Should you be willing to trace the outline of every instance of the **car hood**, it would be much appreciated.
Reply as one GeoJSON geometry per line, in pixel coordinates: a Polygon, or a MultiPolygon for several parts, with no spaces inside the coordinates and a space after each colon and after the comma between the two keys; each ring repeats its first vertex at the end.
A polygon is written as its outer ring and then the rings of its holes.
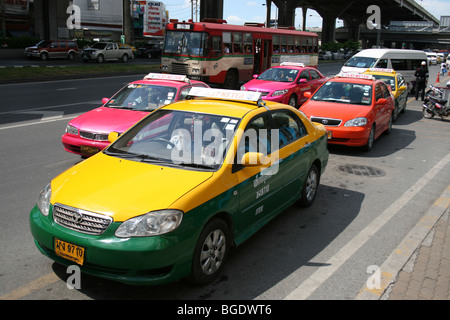
{"type": "Polygon", "coordinates": [[[306,114],[309,119],[311,116],[318,117],[330,118],[335,119],[339,119],[343,120],[343,124],[347,120],[353,119],[354,118],[367,116],[367,115],[371,108],[371,106],[356,105],[328,102],[324,102],[318,101],[308,100],[304,105],[300,107],[300,111],[306,114]]]}
{"type": "MultiPolygon", "coordinates": [[[[100,153],[83,161],[64,172],[52,181],[52,191],[51,204],[57,203],[113,217],[114,221],[124,221],[130,218],[141,215],[151,211],[169,208],[178,199],[213,176],[213,172],[207,172],[160,166],[152,164],[117,158],[100,153]]],[[[184,208],[173,208],[182,210],[184,208]]]]}
{"type": "Polygon", "coordinates": [[[69,124],[79,129],[78,130],[99,133],[109,133],[114,131],[122,133],[151,112],[141,111],[129,110],[105,107],[100,107],[85,113],[70,121],[69,124]]]}
{"type": "Polygon", "coordinates": [[[282,82],[274,81],[268,81],[255,79],[250,81],[244,85],[246,89],[246,90],[251,91],[268,92],[272,92],[276,90],[287,89],[291,86],[291,83],[282,82]]]}

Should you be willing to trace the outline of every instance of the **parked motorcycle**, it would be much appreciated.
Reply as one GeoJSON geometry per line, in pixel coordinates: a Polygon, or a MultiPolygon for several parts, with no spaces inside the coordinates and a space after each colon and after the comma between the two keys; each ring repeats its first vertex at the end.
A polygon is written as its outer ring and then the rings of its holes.
{"type": "Polygon", "coordinates": [[[450,107],[448,104],[448,98],[447,100],[448,92],[446,91],[450,91],[450,81],[447,85],[447,88],[438,88],[431,85],[429,89],[426,93],[426,96],[423,105],[423,117],[429,119],[433,118],[435,115],[440,116],[443,121],[445,116],[446,117],[450,115],[450,107]]]}

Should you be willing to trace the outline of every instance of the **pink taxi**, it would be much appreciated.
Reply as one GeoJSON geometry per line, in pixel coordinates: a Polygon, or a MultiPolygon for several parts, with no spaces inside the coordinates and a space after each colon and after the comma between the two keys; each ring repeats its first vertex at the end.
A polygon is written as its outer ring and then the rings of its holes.
{"type": "Polygon", "coordinates": [[[186,76],[181,75],[150,73],[141,80],[135,81],[128,84],[115,94],[111,99],[105,98],[102,99],[102,106],[78,116],[69,122],[62,138],[62,142],[65,150],[85,157],[91,156],[109,145],[108,138],[109,133],[113,131],[121,133],[125,131],[152,111],[159,107],[185,98],[192,87],[210,87],[201,81],[189,80],[186,76]]]}
{"type": "Polygon", "coordinates": [[[241,90],[248,91],[256,91],[262,93],[262,99],[287,104],[296,107],[300,106],[308,99],[302,94],[306,91],[313,92],[325,82],[329,80],[315,68],[311,67],[307,67],[301,63],[285,62],[277,66],[268,69],[259,75],[255,75],[254,79],[241,86],[241,90]]]}

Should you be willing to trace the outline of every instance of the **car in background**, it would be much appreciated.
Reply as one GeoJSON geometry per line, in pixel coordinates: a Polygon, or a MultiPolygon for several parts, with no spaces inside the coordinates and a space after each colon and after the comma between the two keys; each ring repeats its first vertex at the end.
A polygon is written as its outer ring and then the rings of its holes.
{"type": "Polygon", "coordinates": [[[25,56],[31,58],[39,58],[44,61],[55,58],[61,58],[65,59],[74,60],[80,52],[77,44],[75,41],[63,40],[42,40],[34,46],[25,48],[25,56]]]}
{"type": "Polygon", "coordinates": [[[330,79],[313,94],[308,93],[309,99],[300,109],[311,121],[323,124],[327,130],[329,144],[353,146],[362,146],[367,151],[371,150],[375,141],[383,132],[390,133],[392,125],[394,109],[394,99],[390,91],[384,82],[366,74],[360,74],[344,73],[330,79]]]}
{"type": "Polygon", "coordinates": [[[394,97],[395,101],[395,107],[393,117],[393,121],[396,121],[398,115],[406,110],[408,95],[408,93],[406,81],[402,74],[398,73],[392,69],[372,68],[367,71],[363,74],[370,74],[376,79],[384,81],[388,85],[394,97]]]}
{"type": "Polygon", "coordinates": [[[42,189],[37,205],[31,210],[29,218],[31,231],[35,244],[40,252],[62,265],[77,265],[82,273],[134,285],[156,285],[186,278],[197,284],[207,284],[217,279],[226,262],[230,248],[241,245],[263,227],[270,228],[269,222],[296,202],[305,208],[313,204],[320,184],[320,178],[328,163],[327,137],[323,125],[310,122],[300,111],[284,104],[262,101],[260,93],[195,87],[188,93],[195,98],[160,107],[117,138],[117,133],[110,133],[111,145],[91,158],[82,161],[56,177],[42,189]]]}
{"type": "Polygon", "coordinates": [[[161,56],[162,49],[161,48],[159,44],[160,43],[148,43],[143,46],[138,48],[138,56],[141,57],[149,58],[149,59],[153,58],[157,58],[161,56]]]}
{"type": "Polygon", "coordinates": [[[118,43],[119,48],[122,48],[131,49],[133,54],[133,58],[137,56],[138,52],[138,50],[133,46],[129,44],[126,44],[118,43]]]}
{"type": "Polygon", "coordinates": [[[308,99],[302,94],[307,91],[313,92],[319,87],[328,79],[315,68],[311,67],[306,67],[301,63],[295,63],[285,62],[277,66],[268,69],[259,75],[255,75],[253,79],[241,86],[241,90],[246,91],[252,91],[261,92],[263,100],[279,102],[296,107],[302,104],[308,99]]]}
{"type": "Polygon", "coordinates": [[[436,53],[432,52],[426,52],[426,54],[429,65],[434,65],[432,64],[436,65],[438,62],[436,53]]]}
{"type": "Polygon", "coordinates": [[[109,144],[108,137],[109,133],[114,131],[122,133],[151,112],[159,107],[185,98],[192,87],[208,87],[208,85],[200,81],[190,80],[184,75],[163,74],[149,73],[144,79],[132,82],[128,84],[120,90],[111,98],[103,98],[102,102],[102,106],[87,112],[71,120],[68,124],[62,137],[62,141],[65,151],[80,155],[84,157],[89,157],[103,149],[109,144]]]}

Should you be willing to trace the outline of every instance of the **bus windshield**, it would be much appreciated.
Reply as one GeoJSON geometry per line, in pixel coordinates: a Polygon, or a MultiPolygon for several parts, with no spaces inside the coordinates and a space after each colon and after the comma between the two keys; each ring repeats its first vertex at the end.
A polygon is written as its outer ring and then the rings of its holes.
{"type": "Polygon", "coordinates": [[[196,32],[180,30],[175,31],[171,31],[167,30],[166,33],[164,49],[164,53],[174,54],[191,55],[202,56],[207,55],[206,44],[207,34],[203,32],[196,32]]]}

